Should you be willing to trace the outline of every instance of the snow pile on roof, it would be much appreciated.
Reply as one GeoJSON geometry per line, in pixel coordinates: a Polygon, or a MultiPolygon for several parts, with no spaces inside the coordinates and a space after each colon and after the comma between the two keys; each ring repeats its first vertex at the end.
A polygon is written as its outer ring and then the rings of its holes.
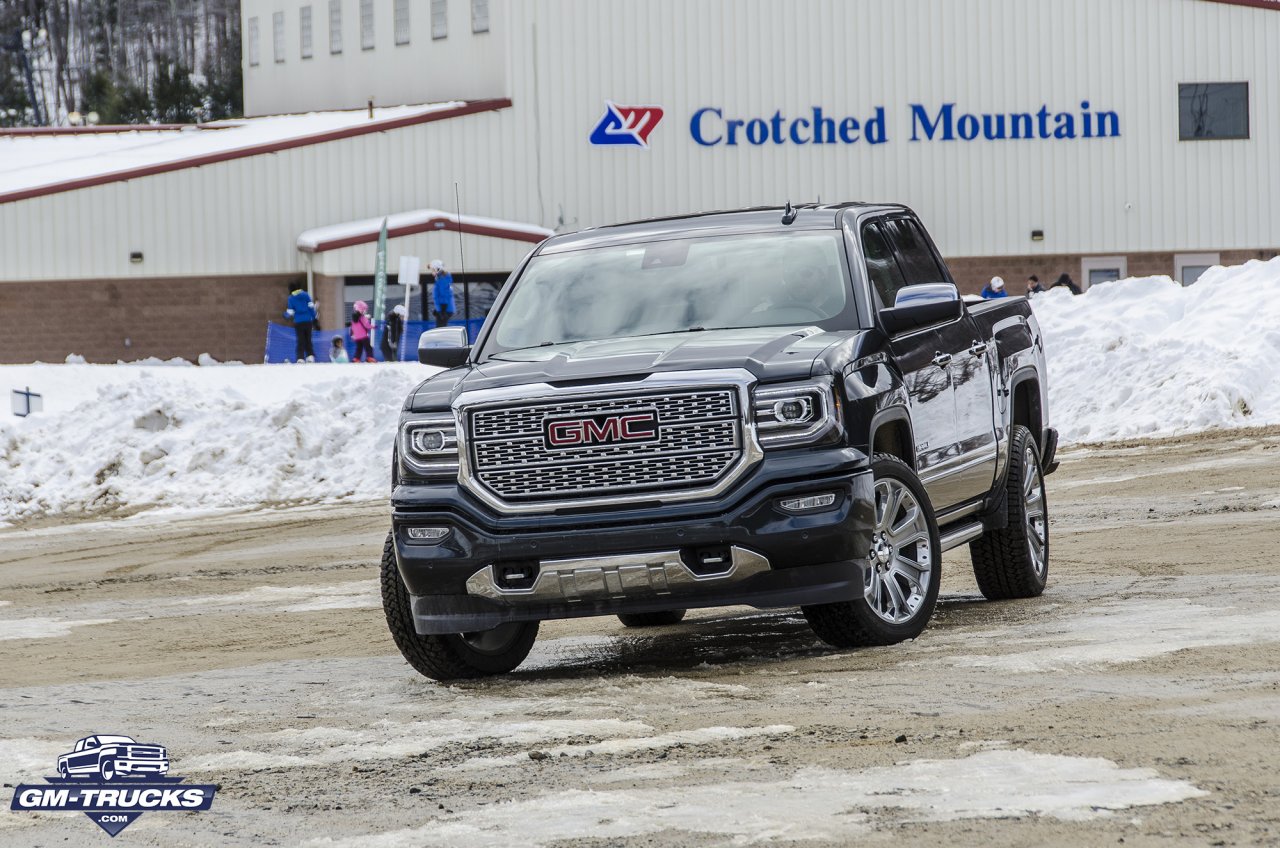
{"type": "Polygon", "coordinates": [[[438,370],[414,363],[384,364],[189,367],[117,365],[56,365],[0,366],[0,392],[27,386],[44,397],[44,412],[27,418],[0,417],[0,521],[55,515],[74,517],[127,512],[156,507],[187,510],[247,507],[352,498],[371,499],[389,494],[391,452],[400,407],[413,385],[438,370]]]}
{"type": "Polygon", "coordinates": [[[1167,277],[1133,278],[1094,286],[1082,296],[1073,296],[1059,288],[1034,297],[1032,303],[1043,332],[1049,367],[1051,420],[1065,442],[1101,441],[1135,437],[1176,435],[1204,430],[1280,424],[1280,383],[1276,363],[1280,361],[1280,257],[1268,261],[1208,270],[1195,285],[1184,288],[1167,277]]]}
{"type": "Polygon", "coordinates": [[[410,118],[465,105],[459,101],[446,103],[377,108],[371,121],[367,110],[336,111],[225,120],[178,129],[32,135],[0,135],[0,195],[33,188],[170,163],[305,138],[326,133],[410,118]]]}

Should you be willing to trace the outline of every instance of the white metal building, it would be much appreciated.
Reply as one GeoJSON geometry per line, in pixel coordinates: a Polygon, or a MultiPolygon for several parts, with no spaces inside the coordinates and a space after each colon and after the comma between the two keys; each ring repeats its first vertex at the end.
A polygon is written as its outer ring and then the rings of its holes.
{"type": "MultiPolygon", "coordinates": [[[[1047,282],[1064,271],[1083,284],[1126,274],[1169,274],[1191,282],[1203,266],[1277,254],[1280,220],[1270,209],[1280,185],[1280,3],[1274,0],[520,0],[243,0],[245,100],[249,115],[351,109],[341,131],[312,133],[167,170],[71,185],[46,173],[15,193],[12,173],[0,175],[0,309],[13,281],[211,279],[298,281],[309,269],[323,286],[372,271],[372,244],[356,243],[317,253],[299,249],[299,237],[311,230],[424,209],[455,210],[455,183],[463,214],[509,221],[514,229],[572,229],[639,217],[793,201],[881,200],[907,203],[920,213],[964,286],[973,289],[995,272],[1007,277],[1015,294],[1032,272],[1047,282]],[[467,101],[408,114],[385,105],[467,101]]],[[[514,267],[530,242],[474,232],[463,239],[467,271],[498,273],[514,267]]],[[[457,233],[441,229],[392,239],[392,270],[399,252],[459,263],[457,233]]],[[[5,146],[22,140],[0,135],[0,170],[5,146]]]]}

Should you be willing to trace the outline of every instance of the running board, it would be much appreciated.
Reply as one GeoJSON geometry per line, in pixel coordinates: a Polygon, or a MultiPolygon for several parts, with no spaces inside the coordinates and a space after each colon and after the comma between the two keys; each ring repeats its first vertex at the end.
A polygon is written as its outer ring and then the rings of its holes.
{"type": "Polygon", "coordinates": [[[981,536],[984,532],[984,527],[981,521],[956,527],[941,535],[941,548],[944,552],[965,544],[981,536]]]}

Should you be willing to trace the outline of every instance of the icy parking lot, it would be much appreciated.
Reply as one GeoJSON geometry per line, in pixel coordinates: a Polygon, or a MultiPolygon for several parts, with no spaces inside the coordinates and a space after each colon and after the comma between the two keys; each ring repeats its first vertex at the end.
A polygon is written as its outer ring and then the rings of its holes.
{"type": "MultiPolygon", "coordinates": [[[[1280,537],[1280,431],[1263,431],[1067,451],[1049,486],[1054,518],[1051,585],[1038,600],[992,604],[978,596],[962,550],[948,555],[938,615],[920,640],[893,648],[838,652],[819,643],[793,611],[712,610],[658,631],[625,631],[612,618],[547,623],[528,663],[509,678],[443,687],[419,677],[399,658],[385,630],[374,582],[386,505],[361,502],[189,519],[150,517],[0,529],[0,780],[38,782],[77,735],[124,732],[169,746],[175,774],[223,787],[207,814],[142,816],[123,837],[137,844],[492,845],[878,844],[882,843],[1247,844],[1280,840],[1280,615],[1274,550],[1280,537]]],[[[92,839],[93,825],[78,815],[16,814],[0,814],[0,844],[49,845],[92,839]]]]}

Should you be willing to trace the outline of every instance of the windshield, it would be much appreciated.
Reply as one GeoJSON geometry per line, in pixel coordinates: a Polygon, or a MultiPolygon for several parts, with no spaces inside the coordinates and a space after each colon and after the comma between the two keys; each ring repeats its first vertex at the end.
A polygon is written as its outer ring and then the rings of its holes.
{"type": "Polygon", "coordinates": [[[490,354],[508,350],[573,342],[702,330],[824,324],[843,317],[852,305],[851,286],[846,276],[839,231],[801,232],[669,240],[534,256],[498,316],[487,345],[490,354]]]}
{"type": "Polygon", "coordinates": [[[101,735],[96,737],[100,745],[104,746],[109,744],[124,743],[134,743],[135,740],[126,736],[118,736],[114,735],[110,736],[103,736],[101,735]]]}

